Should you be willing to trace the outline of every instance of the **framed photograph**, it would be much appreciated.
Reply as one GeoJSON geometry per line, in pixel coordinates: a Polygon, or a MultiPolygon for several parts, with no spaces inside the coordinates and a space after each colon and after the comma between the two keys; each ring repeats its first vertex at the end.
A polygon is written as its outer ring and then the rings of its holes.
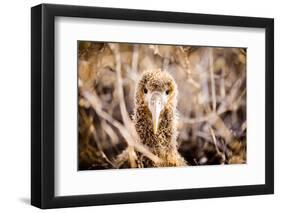
{"type": "Polygon", "coordinates": [[[274,20],[269,18],[261,18],[124,9],[43,4],[31,8],[31,66],[31,110],[32,114],[31,161],[31,204],[40,208],[52,208],[190,199],[270,194],[274,191],[274,20]]]}

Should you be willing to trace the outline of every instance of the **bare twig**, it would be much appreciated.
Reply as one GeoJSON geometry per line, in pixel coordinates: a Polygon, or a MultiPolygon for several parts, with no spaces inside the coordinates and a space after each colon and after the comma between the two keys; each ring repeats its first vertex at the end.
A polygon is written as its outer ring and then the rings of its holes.
{"type": "Polygon", "coordinates": [[[101,153],[101,155],[106,161],[108,163],[114,168],[116,168],[116,165],[110,160],[109,160],[107,156],[104,152],[101,145],[98,136],[97,138],[97,133],[94,127],[93,126],[92,124],[90,127],[90,129],[92,134],[96,141],[96,143],[100,153],[101,153]]]}
{"type": "Polygon", "coordinates": [[[209,48],[209,66],[210,76],[211,86],[212,102],[212,108],[214,113],[216,110],[216,97],[215,84],[214,73],[213,62],[214,64],[213,57],[213,48],[209,48]]]}

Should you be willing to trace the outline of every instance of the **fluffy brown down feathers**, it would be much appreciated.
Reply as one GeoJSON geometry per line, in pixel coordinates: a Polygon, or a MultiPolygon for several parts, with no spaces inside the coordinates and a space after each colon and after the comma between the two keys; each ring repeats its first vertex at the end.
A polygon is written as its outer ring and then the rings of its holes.
{"type": "Polygon", "coordinates": [[[137,132],[141,141],[140,142],[147,146],[153,154],[157,155],[160,159],[162,163],[155,163],[140,153],[137,153],[141,167],[157,167],[180,166],[186,165],[185,160],[180,155],[178,151],[177,138],[177,117],[176,113],[177,99],[177,95],[178,91],[177,86],[173,78],[166,72],[158,69],[156,70],[150,70],[143,73],[137,85],[135,95],[135,102],[134,121],[137,132]],[[152,115],[145,98],[147,91],[155,92],[156,91],[164,94],[166,91],[167,99],[159,117],[159,121],[158,130],[156,134],[153,131],[152,115]]]}

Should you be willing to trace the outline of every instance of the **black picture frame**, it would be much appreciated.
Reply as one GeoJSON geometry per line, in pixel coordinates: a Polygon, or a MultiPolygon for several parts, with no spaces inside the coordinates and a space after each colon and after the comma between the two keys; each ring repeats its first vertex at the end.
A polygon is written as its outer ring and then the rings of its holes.
{"type": "Polygon", "coordinates": [[[274,20],[269,18],[263,18],[217,15],[154,11],[78,6],[57,5],[49,4],[42,4],[31,8],[31,204],[43,209],[50,208],[69,207],[127,203],[162,201],[204,198],[215,198],[220,197],[270,194],[274,193],[274,20]],[[57,198],[54,194],[55,184],[54,180],[55,176],[54,166],[55,120],[55,97],[54,53],[55,49],[54,42],[54,21],[57,16],[69,17],[92,18],[154,22],[192,24],[226,26],[232,26],[254,28],[264,28],[266,33],[265,64],[266,105],[265,112],[266,116],[265,155],[265,184],[257,185],[205,188],[193,189],[184,189],[156,191],[86,195],[61,196],[57,198]]]}

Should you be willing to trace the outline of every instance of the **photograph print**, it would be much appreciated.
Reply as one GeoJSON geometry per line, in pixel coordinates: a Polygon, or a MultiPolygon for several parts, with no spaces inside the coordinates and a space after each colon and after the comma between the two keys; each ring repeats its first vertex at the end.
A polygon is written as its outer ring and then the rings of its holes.
{"type": "Polygon", "coordinates": [[[78,79],[78,170],[124,169],[134,168],[177,167],[189,166],[243,164],[247,163],[247,141],[246,134],[247,130],[246,109],[246,70],[247,52],[246,48],[237,47],[216,47],[156,44],[118,43],[87,41],[77,41],[78,79]]]}

